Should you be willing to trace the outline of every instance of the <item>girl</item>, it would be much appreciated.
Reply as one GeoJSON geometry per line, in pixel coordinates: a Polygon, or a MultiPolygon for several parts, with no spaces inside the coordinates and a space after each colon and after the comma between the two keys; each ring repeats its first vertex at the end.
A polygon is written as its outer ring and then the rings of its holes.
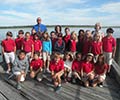
{"type": "Polygon", "coordinates": [[[31,61],[30,66],[30,77],[33,78],[37,78],[38,81],[41,81],[42,80],[42,76],[41,72],[42,74],[43,61],[39,58],[40,54],[39,52],[34,52],[34,59],[31,61]]]}
{"type": "Polygon", "coordinates": [[[74,54],[72,55],[75,56],[76,50],[76,46],[77,40],[78,42],[77,36],[74,30],[71,34],[71,38],[68,45],[69,45],[69,51],[74,54]]]}
{"type": "Polygon", "coordinates": [[[84,30],[81,29],[78,34],[78,41],[76,45],[76,51],[82,53],[83,51],[83,42],[85,34],[84,30]]]}
{"type": "Polygon", "coordinates": [[[43,71],[47,70],[45,71],[49,72],[49,66],[50,60],[50,56],[52,52],[52,45],[51,40],[48,33],[44,33],[43,35],[42,48],[43,46],[42,52],[43,50],[43,58],[44,64],[43,65],[45,70],[43,71]]]}
{"type": "Polygon", "coordinates": [[[57,37],[60,32],[61,34],[62,29],[63,28],[59,25],[56,25],[55,28],[55,33],[57,37]]]}
{"type": "Polygon", "coordinates": [[[22,50],[24,50],[28,59],[29,60],[31,60],[29,59],[33,57],[34,49],[34,44],[32,40],[30,38],[30,32],[26,32],[25,35],[25,39],[23,41],[22,46],[22,50]]]}
{"type": "Polygon", "coordinates": [[[58,35],[58,39],[55,44],[54,48],[55,52],[60,52],[58,53],[64,54],[65,47],[65,43],[62,39],[62,33],[59,33],[58,35]]]}
{"type": "Polygon", "coordinates": [[[65,51],[68,51],[69,50],[68,43],[71,37],[70,32],[70,30],[67,26],[65,29],[65,37],[64,35],[63,39],[65,43],[65,51]]]}
{"type": "Polygon", "coordinates": [[[81,62],[82,54],[80,53],[76,53],[76,59],[73,61],[72,66],[72,82],[75,83],[76,83],[77,79],[80,83],[81,79],[81,66],[82,60],[81,62]]]}
{"type": "Polygon", "coordinates": [[[12,32],[9,32],[9,30],[6,34],[6,39],[3,40],[1,44],[2,46],[2,53],[4,56],[5,60],[7,64],[7,69],[6,73],[9,73],[11,70],[11,64],[14,62],[15,58],[16,47],[15,42],[12,38],[12,32]]]}
{"type": "Polygon", "coordinates": [[[72,67],[73,56],[72,55],[70,52],[67,52],[64,57],[64,68],[65,66],[64,73],[64,78],[65,82],[70,81],[71,81],[72,67]]]}
{"type": "Polygon", "coordinates": [[[90,49],[90,45],[92,40],[92,35],[90,30],[87,30],[85,34],[85,37],[83,43],[83,53],[82,51],[83,55],[83,60],[87,54],[88,53],[90,49]]]}
{"type": "Polygon", "coordinates": [[[34,52],[40,52],[41,53],[42,48],[42,44],[40,40],[39,41],[39,36],[35,33],[33,37],[34,50],[34,52]]]}
{"type": "MultiPolygon", "coordinates": [[[[95,66],[95,77],[92,85],[93,85],[94,88],[97,84],[103,83],[106,77],[106,73],[108,68],[108,66],[105,62],[105,58],[103,54],[100,54],[97,61],[94,66],[95,66]]],[[[102,86],[101,84],[100,86],[102,86]]]]}
{"type": "Polygon", "coordinates": [[[52,77],[55,87],[55,91],[58,91],[61,87],[61,77],[64,73],[64,62],[61,58],[61,57],[60,53],[55,53],[54,59],[55,60],[51,61],[50,65],[50,69],[52,77]]]}
{"type": "Polygon", "coordinates": [[[25,79],[26,75],[28,71],[29,65],[29,63],[27,59],[26,55],[24,51],[20,51],[18,55],[18,58],[17,56],[13,64],[13,69],[12,70],[14,75],[16,75],[17,87],[17,89],[21,89],[20,81],[21,82],[22,80],[22,83],[25,79]]]}
{"type": "Polygon", "coordinates": [[[91,42],[90,51],[90,52],[94,54],[94,63],[96,63],[97,59],[100,53],[101,55],[102,51],[102,42],[100,40],[100,34],[96,32],[93,37],[93,41],[91,42]]]}
{"type": "Polygon", "coordinates": [[[31,31],[31,35],[30,37],[33,41],[34,37],[35,32],[36,33],[35,29],[32,29],[31,31]]]}
{"type": "Polygon", "coordinates": [[[82,68],[81,71],[82,80],[84,84],[85,87],[89,87],[89,86],[94,78],[94,70],[93,59],[94,55],[92,53],[88,53],[84,61],[82,62],[81,67],[82,68]]]}

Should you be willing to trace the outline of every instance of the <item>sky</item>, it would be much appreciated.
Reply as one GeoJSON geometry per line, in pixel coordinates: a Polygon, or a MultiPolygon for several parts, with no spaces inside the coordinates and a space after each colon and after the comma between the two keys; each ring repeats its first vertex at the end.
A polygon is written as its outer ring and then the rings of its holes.
{"type": "Polygon", "coordinates": [[[111,26],[110,25],[120,26],[120,0],[0,0],[0,26],[8,26],[27,25],[32,25],[36,24],[36,19],[37,17],[41,17],[42,21],[43,24],[48,25],[89,25],[93,25],[97,22],[99,22],[103,25],[111,26]]]}

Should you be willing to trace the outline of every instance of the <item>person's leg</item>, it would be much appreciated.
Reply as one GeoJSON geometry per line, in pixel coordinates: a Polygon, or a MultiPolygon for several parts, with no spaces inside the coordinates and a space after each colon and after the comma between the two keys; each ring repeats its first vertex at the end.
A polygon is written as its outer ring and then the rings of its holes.
{"type": "Polygon", "coordinates": [[[110,72],[112,63],[112,53],[107,53],[107,62],[109,66],[108,70],[108,74],[110,72]]]}
{"type": "Polygon", "coordinates": [[[36,76],[34,71],[31,71],[30,73],[30,77],[32,78],[36,78],[34,77],[36,76]]]}
{"type": "Polygon", "coordinates": [[[43,61],[44,73],[46,69],[46,63],[47,57],[46,52],[43,52],[43,61]]]}

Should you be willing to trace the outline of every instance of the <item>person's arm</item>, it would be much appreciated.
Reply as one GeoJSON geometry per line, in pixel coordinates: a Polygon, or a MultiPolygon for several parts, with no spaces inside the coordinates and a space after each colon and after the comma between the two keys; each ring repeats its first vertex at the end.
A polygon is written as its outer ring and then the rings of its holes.
{"type": "Polygon", "coordinates": [[[116,46],[114,46],[113,49],[112,54],[112,58],[116,57],[115,56],[116,50],[116,46]]]}
{"type": "Polygon", "coordinates": [[[25,63],[26,65],[25,74],[29,73],[28,72],[29,67],[29,63],[26,57],[26,62],[25,63]]]}
{"type": "Polygon", "coordinates": [[[50,39],[49,44],[50,49],[49,52],[51,56],[52,53],[52,43],[50,39]]]}
{"type": "Polygon", "coordinates": [[[34,45],[32,43],[32,47],[31,58],[33,58],[34,50],[34,45]]]}

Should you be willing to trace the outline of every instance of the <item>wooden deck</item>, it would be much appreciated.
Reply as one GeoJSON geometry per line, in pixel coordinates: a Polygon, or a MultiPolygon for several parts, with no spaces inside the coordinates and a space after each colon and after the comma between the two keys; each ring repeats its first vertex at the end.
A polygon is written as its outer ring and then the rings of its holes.
{"type": "Polygon", "coordinates": [[[2,97],[3,95],[5,99],[1,99],[0,97],[0,100],[120,100],[120,86],[117,81],[116,81],[114,76],[112,74],[112,77],[107,76],[107,78],[104,84],[104,87],[100,88],[101,87],[97,87],[93,88],[93,87],[86,88],[82,86],[74,84],[68,83],[63,83],[62,85],[62,89],[57,93],[54,92],[54,87],[52,83],[51,82],[50,76],[49,74],[45,75],[44,74],[44,78],[42,82],[37,82],[36,80],[30,79],[29,75],[24,83],[22,83],[22,89],[20,91],[16,89],[16,83],[14,79],[14,78],[7,80],[8,76],[8,75],[3,73],[3,71],[0,71],[0,82],[6,86],[8,89],[9,87],[9,92],[11,89],[12,93],[8,94],[5,90],[3,86],[1,87],[0,85],[0,90],[2,93],[2,97]],[[16,98],[13,97],[15,96],[16,98]],[[6,99],[7,98],[9,99],[6,99]],[[24,99],[21,99],[22,98],[24,99]]]}

